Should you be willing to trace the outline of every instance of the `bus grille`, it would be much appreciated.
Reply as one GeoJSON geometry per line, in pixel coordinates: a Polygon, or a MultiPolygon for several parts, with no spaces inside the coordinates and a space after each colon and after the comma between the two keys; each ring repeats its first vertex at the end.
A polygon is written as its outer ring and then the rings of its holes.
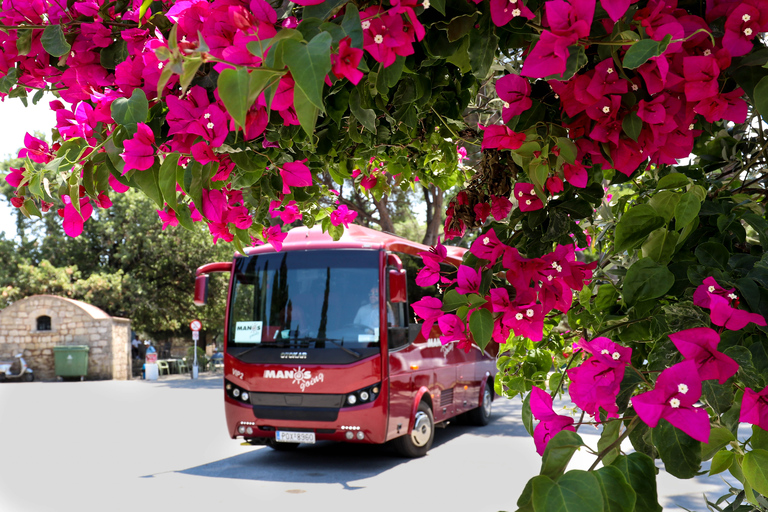
{"type": "Polygon", "coordinates": [[[442,391],[440,398],[440,406],[445,407],[453,404],[454,393],[454,389],[447,389],[442,391]]]}

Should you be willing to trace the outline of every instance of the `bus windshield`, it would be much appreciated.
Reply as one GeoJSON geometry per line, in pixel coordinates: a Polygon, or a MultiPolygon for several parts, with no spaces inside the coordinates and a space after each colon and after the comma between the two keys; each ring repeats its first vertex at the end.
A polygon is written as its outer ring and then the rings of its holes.
{"type": "Polygon", "coordinates": [[[356,358],[378,352],[380,336],[379,321],[379,252],[372,250],[335,250],[288,251],[235,258],[234,281],[230,307],[228,351],[237,356],[258,352],[268,348],[338,349],[356,358]]]}

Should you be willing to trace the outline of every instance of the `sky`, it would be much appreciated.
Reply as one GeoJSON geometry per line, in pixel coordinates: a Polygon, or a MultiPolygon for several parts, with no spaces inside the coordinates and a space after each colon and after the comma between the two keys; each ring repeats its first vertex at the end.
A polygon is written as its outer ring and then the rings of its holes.
{"type": "MultiPolygon", "coordinates": [[[[29,107],[25,107],[20,100],[6,98],[0,105],[0,161],[4,161],[17,155],[19,149],[23,147],[25,133],[37,131],[49,134],[46,139],[50,140],[50,132],[55,125],[55,113],[49,109],[48,103],[51,99],[43,99],[36,105],[32,105],[29,100],[29,107]]],[[[4,201],[0,201],[0,232],[5,232],[6,240],[16,237],[14,209],[4,201]]]]}

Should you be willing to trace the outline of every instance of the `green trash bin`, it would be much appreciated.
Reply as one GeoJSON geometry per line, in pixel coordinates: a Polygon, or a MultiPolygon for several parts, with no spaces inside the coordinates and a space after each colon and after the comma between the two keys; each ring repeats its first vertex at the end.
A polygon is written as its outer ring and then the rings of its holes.
{"type": "Polygon", "coordinates": [[[53,347],[55,364],[55,372],[58,377],[83,377],[87,375],[88,365],[89,346],[83,345],[67,345],[53,347]]]}

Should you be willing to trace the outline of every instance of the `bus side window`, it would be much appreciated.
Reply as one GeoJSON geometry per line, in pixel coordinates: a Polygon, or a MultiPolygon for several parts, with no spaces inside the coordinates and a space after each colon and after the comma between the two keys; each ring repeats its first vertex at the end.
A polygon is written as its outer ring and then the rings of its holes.
{"type": "MultiPolygon", "coordinates": [[[[387,294],[387,320],[389,325],[388,334],[388,345],[390,350],[395,350],[409,344],[408,327],[408,302],[403,300],[402,294],[399,299],[393,296],[397,291],[390,289],[388,281],[387,294]],[[399,301],[394,303],[393,298],[399,301]]],[[[402,290],[402,286],[399,287],[401,291],[406,291],[407,297],[408,279],[408,272],[406,272],[405,286],[406,290],[402,290]]],[[[398,256],[404,256],[399,253],[398,256]]]]}

